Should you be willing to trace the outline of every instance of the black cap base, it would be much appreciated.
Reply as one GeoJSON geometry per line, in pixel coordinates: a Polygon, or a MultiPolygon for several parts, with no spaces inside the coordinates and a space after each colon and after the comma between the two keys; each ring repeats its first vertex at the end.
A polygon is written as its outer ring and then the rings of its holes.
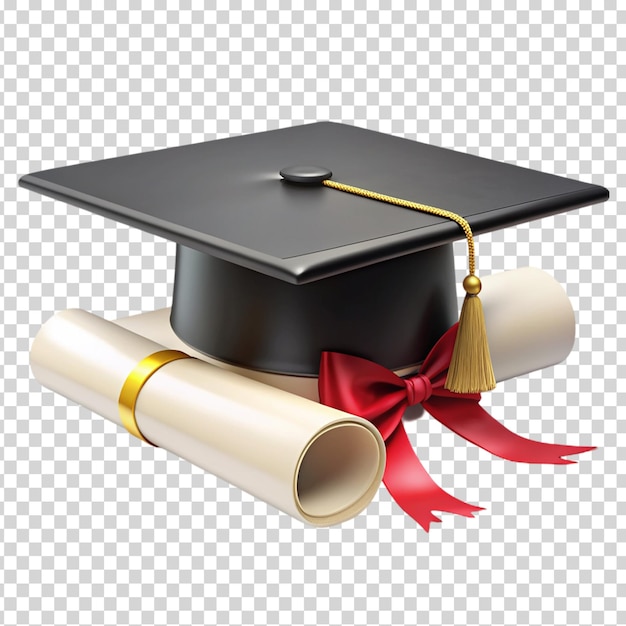
{"type": "Polygon", "coordinates": [[[458,313],[452,243],[368,266],[312,283],[294,285],[223,260],[180,244],[177,248],[176,274],[171,317],[172,328],[179,337],[194,348],[217,359],[253,369],[283,374],[317,376],[321,351],[331,350],[371,359],[391,369],[399,369],[420,363],[437,340],[457,319],[458,313]]]}

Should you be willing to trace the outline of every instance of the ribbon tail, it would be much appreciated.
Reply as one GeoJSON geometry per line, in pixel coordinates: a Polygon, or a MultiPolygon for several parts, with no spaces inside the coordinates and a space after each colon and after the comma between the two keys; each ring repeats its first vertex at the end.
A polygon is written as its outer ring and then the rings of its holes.
{"type": "Polygon", "coordinates": [[[400,423],[394,431],[386,441],[387,451],[387,462],[384,474],[383,481],[392,497],[402,509],[428,532],[432,522],[441,522],[439,518],[432,513],[433,510],[453,513],[467,517],[472,517],[473,513],[482,509],[459,500],[446,492],[434,482],[414,452],[403,425],[400,423]]]}
{"type": "Polygon", "coordinates": [[[509,430],[480,406],[477,401],[434,396],[424,403],[424,408],[436,419],[445,426],[468,441],[501,458],[516,462],[558,464],[570,464],[576,462],[562,457],[586,452],[596,448],[545,443],[524,438],[509,430]]]}

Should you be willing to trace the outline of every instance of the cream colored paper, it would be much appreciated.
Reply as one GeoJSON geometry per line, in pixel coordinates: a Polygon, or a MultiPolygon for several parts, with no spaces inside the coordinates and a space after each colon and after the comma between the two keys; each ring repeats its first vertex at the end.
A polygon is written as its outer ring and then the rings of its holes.
{"type": "Polygon", "coordinates": [[[572,306],[563,287],[550,274],[535,268],[523,268],[491,275],[482,279],[483,289],[480,295],[483,306],[492,362],[497,381],[502,381],[554,365],[564,360],[571,352],[575,339],[575,318],[572,306]]]}
{"type": "MultiPolygon", "coordinates": [[[[371,501],[381,481],[385,459],[384,443],[376,428],[366,421],[196,359],[181,359],[167,364],[152,375],[139,394],[135,413],[139,428],[146,438],[299,519],[317,525],[332,525],[354,517],[371,501]]],[[[43,385],[119,424],[118,397],[125,379],[141,360],[166,346],[81,310],[70,310],[56,314],[41,329],[34,340],[31,352],[31,367],[36,378],[43,385]]]]}
{"type": "MultiPolygon", "coordinates": [[[[572,306],[562,286],[546,272],[533,268],[523,268],[481,277],[483,288],[480,295],[484,310],[490,349],[496,380],[502,381],[553,365],[565,359],[572,349],[575,338],[575,320],[572,306]]],[[[282,375],[252,370],[218,361],[193,349],[175,335],[169,323],[170,308],[121,319],[115,322],[120,325],[172,349],[179,349],[220,367],[318,402],[317,378],[282,375]]],[[[396,372],[401,376],[416,368],[396,372]]]]}

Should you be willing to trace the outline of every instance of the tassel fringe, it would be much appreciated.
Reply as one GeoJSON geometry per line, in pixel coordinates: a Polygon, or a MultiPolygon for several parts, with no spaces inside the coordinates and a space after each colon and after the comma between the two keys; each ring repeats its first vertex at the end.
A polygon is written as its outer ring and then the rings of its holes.
{"type": "Polygon", "coordinates": [[[461,310],[457,335],[444,389],[457,393],[478,393],[494,389],[496,385],[489,349],[482,304],[478,296],[467,293],[461,310]]]}

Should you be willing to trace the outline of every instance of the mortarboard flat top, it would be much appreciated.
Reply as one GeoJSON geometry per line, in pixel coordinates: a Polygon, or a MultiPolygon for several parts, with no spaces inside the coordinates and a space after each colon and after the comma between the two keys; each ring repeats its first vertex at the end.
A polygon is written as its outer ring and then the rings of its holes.
{"type": "Polygon", "coordinates": [[[200,251],[290,283],[305,283],[436,246],[464,237],[459,227],[451,221],[317,186],[292,184],[280,178],[280,170],[294,166],[320,166],[332,171],[332,180],[452,211],[465,217],[477,234],[603,201],[609,196],[606,188],[346,125],[324,122],[69,166],[26,175],[19,181],[22,186],[161,236],[200,251]]]}

